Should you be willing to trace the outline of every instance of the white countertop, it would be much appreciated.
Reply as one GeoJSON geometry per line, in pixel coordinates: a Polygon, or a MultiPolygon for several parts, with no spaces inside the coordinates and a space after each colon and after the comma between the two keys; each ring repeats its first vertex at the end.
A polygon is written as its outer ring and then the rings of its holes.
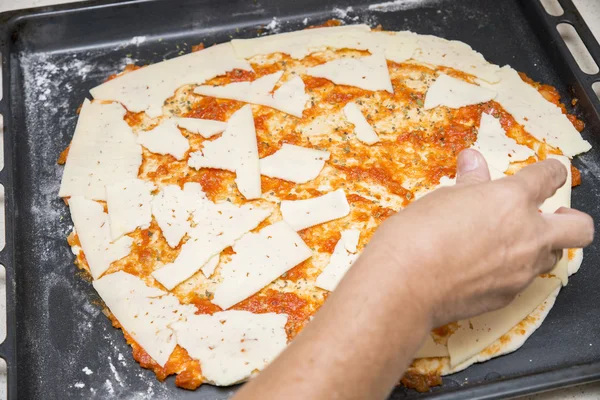
{"type": "MultiPolygon", "coordinates": [[[[565,399],[582,400],[587,400],[600,399],[600,382],[579,386],[521,398],[521,400],[561,400],[565,399]]],[[[600,40],[600,0],[572,0],[576,5],[599,42],[600,40]]],[[[0,12],[16,9],[74,2],[73,0],[0,0],[0,12]]],[[[6,399],[6,367],[0,364],[0,400],[6,399]]],[[[5,303],[4,274],[3,269],[0,272],[0,315],[5,314],[5,303]]],[[[575,55],[581,65],[593,68],[585,58],[585,56],[581,56],[579,51],[579,55],[575,55]]],[[[0,318],[0,338],[4,337],[6,328],[5,318],[0,318]]],[[[551,9],[557,9],[553,4],[554,0],[542,0],[545,5],[551,9]]],[[[4,231],[3,213],[0,213],[0,232],[4,231]]],[[[569,37],[565,37],[569,45],[576,46],[575,41],[569,37]]],[[[0,207],[3,207],[3,196],[0,196],[0,207]]],[[[0,236],[0,243],[4,245],[4,238],[0,236]]],[[[0,122],[0,136],[2,133],[2,125],[0,122]]],[[[600,94],[600,84],[596,93],[600,94]]],[[[1,162],[2,152],[0,152],[0,166],[1,162]]],[[[0,94],[1,92],[1,81],[0,83],[0,94]]]]}

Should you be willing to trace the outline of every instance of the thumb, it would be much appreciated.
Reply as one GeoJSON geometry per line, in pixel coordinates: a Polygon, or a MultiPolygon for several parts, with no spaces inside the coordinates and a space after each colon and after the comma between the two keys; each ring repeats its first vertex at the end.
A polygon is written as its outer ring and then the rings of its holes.
{"type": "Polygon", "coordinates": [[[463,185],[468,184],[474,184],[488,181],[491,179],[486,160],[480,152],[472,149],[465,149],[459,154],[457,162],[457,184],[463,185]]]}

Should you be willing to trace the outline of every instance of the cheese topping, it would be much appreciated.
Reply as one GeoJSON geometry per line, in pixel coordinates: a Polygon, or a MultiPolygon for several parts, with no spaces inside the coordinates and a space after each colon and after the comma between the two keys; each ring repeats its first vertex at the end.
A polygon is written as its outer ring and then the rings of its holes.
{"type": "Polygon", "coordinates": [[[96,102],[92,103],[86,99],[83,103],[64,169],[59,193],[59,197],[80,196],[95,200],[106,200],[105,186],[110,183],[137,178],[139,168],[142,162],[142,149],[136,142],[135,136],[127,123],[123,120],[126,110],[120,105],[116,103],[105,104],[96,102]]]}
{"type": "Polygon", "coordinates": [[[246,199],[255,199],[261,197],[260,168],[254,123],[251,106],[246,105],[232,115],[226,129],[221,137],[212,141],[205,142],[202,151],[191,153],[188,163],[190,167],[197,169],[204,168],[212,168],[223,169],[236,172],[236,182],[238,189],[246,199]]]}
{"type": "Polygon", "coordinates": [[[221,267],[222,282],[217,286],[212,302],[223,309],[227,309],[257,292],[287,271],[310,257],[313,253],[297,233],[284,220],[263,228],[259,233],[248,233],[234,244],[233,249],[235,253],[229,262],[221,267]]]}
{"type": "Polygon", "coordinates": [[[180,304],[178,298],[159,289],[147,286],[141,279],[125,272],[121,271],[106,276],[93,282],[93,286],[107,306],[126,332],[160,365],[164,367],[177,344],[176,338],[170,326],[179,320],[193,318],[195,310],[194,306],[180,304]]]}
{"type": "Polygon", "coordinates": [[[553,147],[560,149],[565,156],[571,157],[589,150],[591,146],[587,141],[583,140],[580,134],[559,107],[548,101],[533,87],[522,80],[516,71],[507,65],[497,71],[501,79],[497,84],[492,85],[482,82],[482,84],[497,92],[496,101],[508,112],[533,136],[540,141],[544,141],[553,147]]]}
{"type": "Polygon", "coordinates": [[[345,57],[336,59],[307,69],[306,74],[311,76],[323,78],[327,79],[339,85],[345,85],[358,87],[366,90],[375,91],[383,90],[394,93],[390,78],[385,57],[380,53],[376,53],[372,55],[357,58],[345,57]]]}
{"type": "Polygon", "coordinates": [[[418,35],[417,48],[413,57],[415,61],[435,66],[443,66],[453,68],[465,72],[492,83],[497,82],[501,79],[498,73],[499,67],[496,65],[488,63],[482,55],[471,48],[468,44],[458,41],[450,41],[439,37],[428,35],[418,35]]]}
{"type": "Polygon", "coordinates": [[[258,370],[262,370],[285,348],[287,341],[285,330],[288,315],[271,313],[261,314],[255,314],[245,311],[230,310],[209,315],[190,315],[186,321],[173,323],[172,327],[176,334],[178,343],[185,348],[190,356],[201,361],[202,374],[207,382],[220,386],[232,385],[243,381],[252,375],[258,370]]]}
{"type": "Polygon", "coordinates": [[[479,151],[483,155],[487,162],[491,173],[495,170],[503,174],[508,169],[511,162],[522,161],[527,159],[532,156],[535,156],[535,152],[526,146],[520,145],[513,139],[507,136],[498,119],[487,113],[482,113],[480,125],[477,137],[477,141],[473,144],[472,148],[479,151]]]}
{"type": "Polygon", "coordinates": [[[110,266],[112,262],[116,261],[126,256],[130,253],[130,249],[133,239],[129,237],[123,237],[112,243],[111,240],[108,215],[105,213],[101,204],[80,196],[74,196],[69,199],[69,206],[72,219],[89,267],[91,275],[94,279],[98,279],[110,266]]]}
{"type": "Polygon", "coordinates": [[[555,290],[560,286],[560,280],[553,277],[537,277],[527,289],[521,293],[507,306],[499,310],[489,312],[460,323],[460,328],[448,338],[448,348],[452,366],[457,365],[477,354],[503,335],[525,318],[555,290]]]}
{"type": "Polygon", "coordinates": [[[191,227],[190,221],[191,215],[196,209],[202,205],[205,195],[198,183],[185,183],[183,191],[178,185],[170,185],[164,186],[158,194],[154,198],[151,203],[152,213],[156,220],[169,246],[173,248],[177,247],[181,240],[191,227]]]}
{"type": "Polygon", "coordinates": [[[361,50],[368,50],[371,54],[376,53],[385,54],[385,58],[397,63],[401,63],[411,58],[417,46],[417,35],[411,32],[371,32],[367,25],[350,25],[346,26],[323,28],[318,28],[251,39],[232,40],[232,44],[237,55],[247,59],[259,55],[275,53],[283,53],[288,54],[295,59],[301,59],[314,52],[324,50],[328,48],[337,49],[347,48],[361,50]]]}
{"type": "Polygon", "coordinates": [[[358,140],[368,145],[376,144],[380,140],[377,134],[365,118],[357,104],[353,102],[349,102],[343,109],[344,114],[348,121],[354,125],[354,131],[358,140]]]}
{"type": "Polygon", "coordinates": [[[199,86],[194,89],[194,93],[206,96],[236,100],[270,107],[301,118],[302,114],[309,97],[305,92],[305,87],[301,78],[296,76],[285,82],[272,94],[271,93],[275,85],[282,78],[283,70],[275,73],[263,76],[251,82],[236,82],[223,86],[199,86]]]}
{"type": "Polygon", "coordinates": [[[329,291],[333,291],[358,257],[356,253],[360,234],[360,230],[354,229],[342,231],[340,240],[337,243],[328,264],[320,275],[316,279],[316,286],[329,291]]]}
{"type": "Polygon", "coordinates": [[[460,79],[454,78],[445,74],[441,73],[434,83],[431,86],[427,92],[424,104],[424,109],[429,110],[441,106],[445,106],[451,108],[459,108],[470,105],[488,102],[496,97],[496,92],[486,88],[466,82],[460,79]]]}
{"type": "Polygon", "coordinates": [[[178,126],[192,133],[199,134],[205,138],[209,138],[219,133],[221,133],[227,128],[227,123],[220,121],[203,119],[193,118],[170,117],[175,120],[178,126]]]}
{"type": "Polygon", "coordinates": [[[153,272],[152,276],[164,286],[170,290],[189,278],[201,268],[206,277],[210,277],[216,266],[213,258],[226,248],[233,245],[235,241],[247,232],[255,228],[261,222],[273,212],[269,209],[258,207],[252,204],[245,204],[239,207],[227,202],[215,204],[206,199],[193,213],[193,221],[196,226],[189,231],[190,239],[183,245],[180,253],[175,261],[153,272]]]}
{"type": "Polygon", "coordinates": [[[187,84],[201,84],[208,80],[232,70],[237,69],[252,71],[252,67],[245,60],[237,58],[230,43],[223,43],[195,52],[161,62],[149,65],[106,82],[90,90],[93,97],[98,100],[109,100],[121,102],[130,112],[140,112],[145,111],[151,118],[160,117],[165,100],[173,95],[178,88],[187,84]]]}
{"type": "MultiPolygon", "coordinates": [[[[555,213],[560,207],[571,208],[572,177],[571,168],[571,163],[568,157],[550,154],[546,157],[549,159],[555,159],[561,162],[565,167],[567,171],[567,178],[565,182],[554,194],[554,195],[544,201],[544,203],[540,205],[540,211],[547,213],[555,213]]],[[[567,285],[569,273],[569,266],[568,249],[563,249],[563,256],[550,273],[561,279],[563,286],[567,285]]]]}
{"type": "Polygon", "coordinates": [[[163,120],[155,127],[147,131],[141,131],[138,135],[137,142],[152,152],[164,155],[169,154],[179,160],[184,159],[186,153],[190,147],[188,140],[181,133],[178,127],[178,121],[174,119],[168,118],[163,120]]]}
{"type": "Polygon", "coordinates": [[[350,207],[343,189],[339,189],[322,196],[305,200],[300,200],[292,201],[286,200],[281,202],[280,209],[284,220],[297,231],[316,225],[344,217],[350,213],[350,207]]]}
{"type": "Polygon", "coordinates": [[[290,144],[284,143],[281,148],[275,153],[260,160],[260,164],[261,174],[267,176],[293,182],[298,184],[309,182],[317,177],[330,156],[329,152],[307,148],[290,144]]]}
{"type": "Polygon", "coordinates": [[[429,333],[421,347],[417,352],[414,358],[444,357],[448,357],[449,355],[447,346],[436,343],[429,333]]]}
{"type": "Polygon", "coordinates": [[[106,186],[108,217],[109,215],[111,237],[113,241],[128,233],[132,232],[139,227],[145,229],[149,227],[152,218],[151,209],[152,191],[156,189],[155,185],[151,182],[145,181],[138,179],[123,181],[106,186]]]}

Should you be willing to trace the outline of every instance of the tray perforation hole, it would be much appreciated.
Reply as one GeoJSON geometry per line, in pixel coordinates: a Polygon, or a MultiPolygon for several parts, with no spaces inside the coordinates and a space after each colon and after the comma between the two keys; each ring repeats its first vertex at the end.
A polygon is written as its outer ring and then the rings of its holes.
{"type": "Polygon", "coordinates": [[[580,69],[585,73],[591,75],[597,74],[600,70],[593,58],[574,27],[567,23],[560,23],[556,27],[571,53],[575,59],[580,69]]]}
{"type": "Polygon", "coordinates": [[[600,100],[600,82],[596,82],[592,84],[592,88],[594,91],[599,100],[600,100]]]}
{"type": "Polygon", "coordinates": [[[549,15],[556,16],[560,16],[564,14],[564,11],[558,0],[540,0],[541,3],[545,10],[549,15]]]}

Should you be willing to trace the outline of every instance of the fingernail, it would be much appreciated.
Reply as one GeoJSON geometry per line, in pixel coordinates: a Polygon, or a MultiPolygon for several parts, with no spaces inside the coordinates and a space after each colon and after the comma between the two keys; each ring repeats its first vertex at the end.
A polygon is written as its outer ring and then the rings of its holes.
{"type": "Polygon", "coordinates": [[[470,151],[464,151],[460,153],[457,164],[457,168],[459,173],[466,173],[477,169],[479,165],[479,161],[477,155],[470,151]]]}

